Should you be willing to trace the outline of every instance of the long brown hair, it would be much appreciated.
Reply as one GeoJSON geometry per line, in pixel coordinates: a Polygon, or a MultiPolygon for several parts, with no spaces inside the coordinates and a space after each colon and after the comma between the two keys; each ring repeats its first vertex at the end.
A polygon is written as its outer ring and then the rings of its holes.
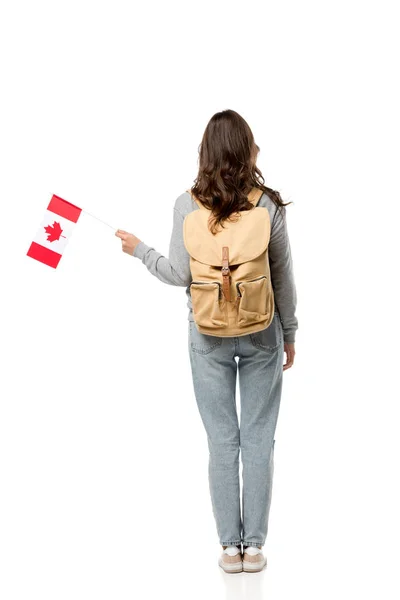
{"type": "Polygon", "coordinates": [[[194,184],[190,189],[194,196],[206,207],[211,210],[210,221],[210,230],[213,234],[217,233],[219,225],[224,228],[223,220],[237,220],[240,216],[237,212],[252,209],[254,205],[248,201],[247,196],[253,187],[261,189],[268,195],[279,208],[293,202],[284,203],[279,192],[264,185],[264,178],[260,170],[256,165],[257,156],[260,149],[255,142],[251,129],[243,117],[233,110],[224,110],[213,115],[206,127],[199,149],[199,170],[194,184]]]}

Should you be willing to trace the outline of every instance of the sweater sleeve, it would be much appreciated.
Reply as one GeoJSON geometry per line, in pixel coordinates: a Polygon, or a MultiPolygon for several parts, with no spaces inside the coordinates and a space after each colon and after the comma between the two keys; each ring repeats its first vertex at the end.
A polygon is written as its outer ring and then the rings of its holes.
{"type": "Polygon", "coordinates": [[[188,286],[192,280],[190,268],[190,256],[185,247],[183,237],[183,223],[184,217],[175,206],[173,209],[173,225],[169,248],[169,257],[167,258],[143,241],[140,241],[135,248],[133,256],[141,260],[148,270],[161,281],[168,284],[178,286],[188,286]]]}
{"type": "Polygon", "coordinates": [[[271,277],[274,292],[275,300],[282,323],[284,336],[284,341],[291,343],[295,342],[295,335],[298,328],[298,321],[295,312],[296,312],[297,296],[293,270],[293,265],[290,244],[288,234],[286,216],[286,207],[280,207],[275,213],[271,229],[271,235],[269,245],[269,254],[271,277]]]}

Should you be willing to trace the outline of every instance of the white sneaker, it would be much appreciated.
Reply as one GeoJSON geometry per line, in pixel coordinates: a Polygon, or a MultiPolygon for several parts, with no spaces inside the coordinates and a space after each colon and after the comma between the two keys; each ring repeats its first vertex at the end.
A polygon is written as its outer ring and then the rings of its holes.
{"type": "Polygon", "coordinates": [[[262,549],[254,546],[249,546],[244,550],[243,561],[243,571],[248,572],[257,572],[262,570],[267,564],[267,560],[263,553],[262,549]]]}
{"type": "Polygon", "coordinates": [[[236,546],[229,546],[224,549],[219,559],[218,564],[225,572],[230,573],[235,573],[243,571],[242,560],[241,549],[236,546]]]}

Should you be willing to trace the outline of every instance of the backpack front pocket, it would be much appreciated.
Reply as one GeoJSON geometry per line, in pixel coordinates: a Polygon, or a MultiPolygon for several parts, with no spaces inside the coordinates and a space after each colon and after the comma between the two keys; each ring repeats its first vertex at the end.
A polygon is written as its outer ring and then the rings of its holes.
{"type": "Polygon", "coordinates": [[[203,327],[223,327],[228,325],[225,300],[222,297],[220,282],[201,282],[193,281],[190,285],[190,292],[192,301],[193,313],[193,317],[197,324],[203,327]]]}
{"type": "Polygon", "coordinates": [[[247,281],[241,281],[236,283],[238,294],[238,325],[242,326],[254,324],[264,321],[269,318],[269,305],[268,301],[269,289],[269,279],[265,276],[261,276],[255,279],[247,281]]]}

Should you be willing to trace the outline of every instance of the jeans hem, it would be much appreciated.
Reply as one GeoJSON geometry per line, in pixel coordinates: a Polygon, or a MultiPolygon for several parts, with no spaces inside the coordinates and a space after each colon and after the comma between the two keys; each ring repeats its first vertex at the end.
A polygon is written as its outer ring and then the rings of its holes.
{"type": "Polygon", "coordinates": [[[236,540],[238,541],[221,542],[219,543],[223,546],[233,546],[238,545],[242,543],[241,540],[236,540]]]}
{"type": "Polygon", "coordinates": [[[243,546],[252,546],[257,547],[265,545],[261,542],[251,542],[243,541],[243,546]]]}

